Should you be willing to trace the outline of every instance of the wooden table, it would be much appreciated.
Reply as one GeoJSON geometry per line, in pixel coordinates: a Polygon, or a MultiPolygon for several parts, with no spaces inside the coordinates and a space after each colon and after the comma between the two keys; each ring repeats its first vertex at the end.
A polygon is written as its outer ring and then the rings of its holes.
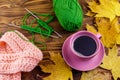
{"type": "MultiPolygon", "coordinates": [[[[40,13],[52,13],[54,15],[52,4],[52,0],[0,0],[0,30],[1,33],[5,33],[6,31],[13,30],[17,30],[21,32],[30,39],[31,39],[31,34],[27,31],[17,28],[9,26],[8,25],[9,23],[13,23],[17,25],[21,25],[22,24],[22,20],[23,16],[28,12],[23,8],[27,8],[32,11],[40,13]]],[[[46,50],[42,50],[43,54],[44,52],[44,57],[46,53],[47,55],[49,51],[60,52],[61,52],[62,45],[65,39],[69,36],[75,32],[68,32],[63,29],[60,25],[58,21],[55,16],[54,22],[53,20],[49,25],[51,25],[54,29],[55,30],[63,36],[63,38],[56,39],[50,38],[42,37],[39,35],[35,35],[36,39],[36,41],[41,41],[46,43],[47,44],[47,48],[46,50]]],[[[37,74],[42,74],[44,76],[43,72],[41,72],[41,70],[39,66],[37,67],[32,71],[28,73],[22,73],[22,80],[42,80],[41,76],[37,76],[37,74]]],[[[82,27],[83,30],[85,27],[86,23],[93,24],[93,18],[86,17],[85,15],[84,15],[84,19],[82,27]]],[[[79,0],[79,2],[81,5],[83,9],[84,14],[87,12],[87,2],[86,4],[85,0],[79,0]]],[[[81,72],[79,71],[73,70],[73,72],[74,80],[79,80],[81,72]]]]}

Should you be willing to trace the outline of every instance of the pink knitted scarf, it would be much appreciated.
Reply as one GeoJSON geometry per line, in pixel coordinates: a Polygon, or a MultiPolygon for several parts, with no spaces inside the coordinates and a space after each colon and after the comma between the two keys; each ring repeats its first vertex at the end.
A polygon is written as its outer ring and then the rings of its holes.
{"type": "Polygon", "coordinates": [[[21,73],[22,71],[27,72],[31,71],[39,62],[41,59],[42,61],[43,56],[41,51],[33,44],[29,42],[29,41],[24,35],[17,31],[10,31],[12,32],[7,32],[1,37],[0,42],[4,42],[2,43],[4,44],[0,45],[0,80],[21,80],[21,73]]]}

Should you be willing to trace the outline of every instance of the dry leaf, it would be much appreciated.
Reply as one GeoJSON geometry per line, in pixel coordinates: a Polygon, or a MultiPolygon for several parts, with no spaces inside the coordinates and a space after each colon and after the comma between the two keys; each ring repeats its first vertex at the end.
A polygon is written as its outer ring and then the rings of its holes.
{"type": "Polygon", "coordinates": [[[92,32],[96,34],[99,33],[103,36],[102,37],[101,40],[105,47],[110,48],[108,47],[113,47],[114,44],[120,44],[120,25],[118,21],[118,18],[115,18],[111,23],[108,19],[104,18],[96,18],[95,22],[96,20],[96,26],[95,26],[97,29],[94,28],[94,26],[90,26],[88,25],[86,26],[87,30],[92,32]]]}
{"type": "Polygon", "coordinates": [[[110,1],[106,0],[99,0],[100,3],[97,3],[93,0],[91,1],[93,2],[88,2],[89,8],[90,8],[92,12],[96,13],[95,17],[105,17],[110,19],[111,22],[116,16],[120,16],[120,4],[118,0],[108,0],[110,1]]]}
{"type": "Polygon", "coordinates": [[[96,69],[86,72],[82,72],[81,79],[79,80],[112,80],[112,76],[110,72],[106,70],[100,68],[96,68],[96,69]]]}
{"type": "Polygon", "coordinates": [[[88,23],[86,26],[87,30],[95,34],[97,34],[98,33],[94,26],[90,26],[88,23]]]}
{"type": "Polygon", "coordinates": [[[120,77],[120,57],[118,55],[118,50],[116,44],[113,48],[108,50],[108,55],[105,55],[104,59],[103,60],[103,64],[100,65],[100,67],[110,70],[111,70],[114,80],[117,80],[118,77],[120,77]]]}
{"type": "Polygon", "coordinates": [[[92,17],[96,14],[88,10],[87,14],[84,14],[91,17],[92,17]]]}
{"type": "Polygon", "coordinates": [[[41,64],[40,65],[41,68],[43,72],[47,73],[51,73],[51,75],[47,77],[43,78],[43,80],[73,80],[71,68],[67,65],[66,64],[60,54],[61,53],[56,53],[50,52],[50,60],[54,61],[53,62],[52,64],[45,64],[45,65],[43,64],[47,62],[45,62],[41,64]]]}

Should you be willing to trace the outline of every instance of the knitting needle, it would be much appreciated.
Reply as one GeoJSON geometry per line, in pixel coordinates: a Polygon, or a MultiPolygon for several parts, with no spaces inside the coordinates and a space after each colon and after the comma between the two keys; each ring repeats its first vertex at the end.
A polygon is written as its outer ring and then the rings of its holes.
{"type": "Polygon", "coordinates": [[[54,30],[54,34],[55,33],[60,37],[62,38],[62,35],[61,35],[57,32],[54,30]]]}
{"type": "MultiPolygon", "coordinates": [[[[14,24],[8,24],[9,26],[13,26],[18,28],[22,28],[21,27],[14,24]]],[[[59,38],[59,37],[52,35],[50,35],[50,37],[55,38],[59,38]]]]}
{"type": "MultiPolygon", "coordinates": [[[[29,9],[25,8],[25,10],[29,12],[31,15],[37,19],[39,19],[39,17],[38,17],[32,13],[29,9]]],[[[60,37],[62,38],[62,35],[61,35],[57,32],[54,30],[53,29],[54,33],[55,33],[60,37]]]]}
{"type": "Polygon", "coordinates": [[[24,9],[37,19],[40,19],[35,15],[31,12],[31,11],[26,8],[24,9]]]}
{"type": "Polygon", "coordinates": [[[22,28],[21,27],[14,24],[8,24],[9,26],[13,26],[18,28],[22,28]]]}

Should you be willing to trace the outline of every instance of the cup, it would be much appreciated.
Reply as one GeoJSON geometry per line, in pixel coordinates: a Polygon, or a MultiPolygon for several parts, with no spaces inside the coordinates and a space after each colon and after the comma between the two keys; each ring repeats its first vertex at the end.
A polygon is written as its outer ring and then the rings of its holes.
{"type": "Polygon", "coordinates": [[[70,45],[69,43],[70,48],[69,48],[72,52],[73,53],[77,56],[83,58],[89,58],[95,56],[98,52],[99,54],[101,45],[99,38],[102,36],[99,34],[96,35],[90,32],[86,31],[80,31],[72,35],[70,41],[70,45]]]}
{"type": "Polygon", "coordinates": [[[68,37],[65,41],[62,47],[62,53],[63,57],[68,64],[69,65],[73,68],[81,71],[85,71],[90,70],[98,66],[101,62],[103,58],[104,54],[104,48],[100,40],[101,35],[99,34],[94,34],[88,31],[79,31],[75,33],[68,37]]]}

